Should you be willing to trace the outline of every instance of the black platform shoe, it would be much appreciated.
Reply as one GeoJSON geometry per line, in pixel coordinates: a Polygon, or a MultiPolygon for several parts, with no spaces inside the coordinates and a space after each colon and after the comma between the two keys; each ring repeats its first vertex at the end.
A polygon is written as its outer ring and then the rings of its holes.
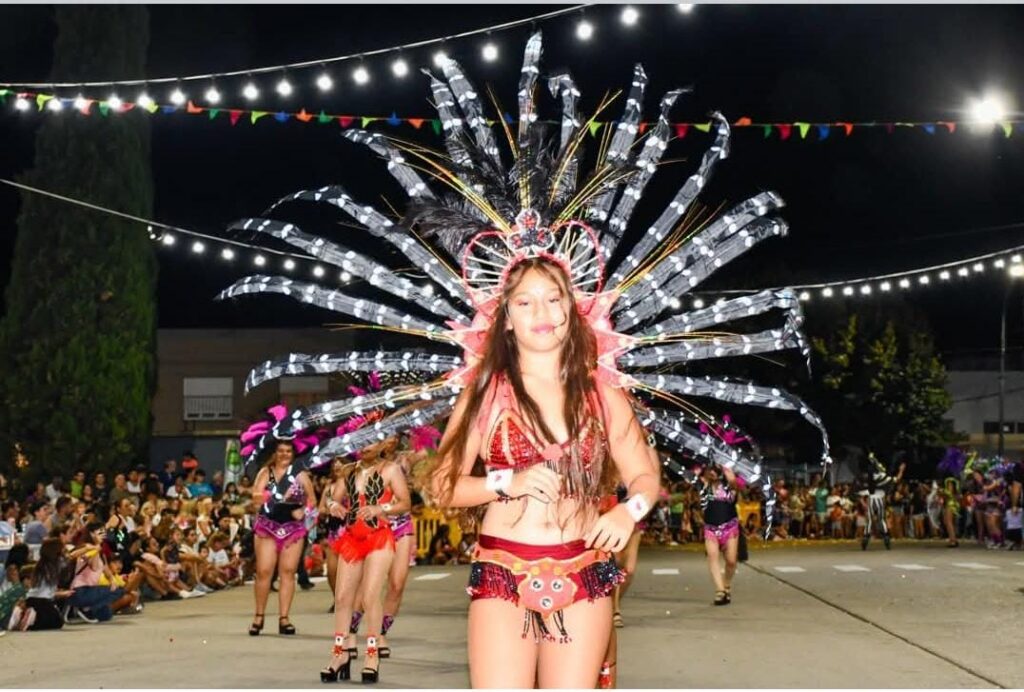
{"type": "Polygon", "coordinates": [[[264,614],[256,614],[253,621],[248,630],[248,634],[251,636],[258,636],[262,630],[264,626],[264,614]],[[256,619],[260,620],[257,625],[256,619]]]}
{"type": "Polygon", "coordinates": [[[367,637],[366,654],[367,658],[377,658],[377,669],[364,666],[361,672],[362,683],[367,684],[376,684],[379,680],[379,670],[380,662],[379,651],[377,647],[377,642],[375,637],[367,637]]]}
{"type": "Polygon", "coordinates": [[[289,616],[283,616],[279,618],[279,634],[284,635],[296,635],[296,629],[293,624],[289,622],[285,623],[285,621],[289,620],[289,616]]]}
{"type": "Polygon", "coordinates": [[[320,678],[322,683],[327,683],[336,682],[340,680],[350,680],[351,657],[343,647],[343,640],[341,641],[336,637],[334,645],[332,649],[332,657],[337,657],[344,654],[346,657],[345,662],[336,668],[329,667],[320,671],[320,678]]]}

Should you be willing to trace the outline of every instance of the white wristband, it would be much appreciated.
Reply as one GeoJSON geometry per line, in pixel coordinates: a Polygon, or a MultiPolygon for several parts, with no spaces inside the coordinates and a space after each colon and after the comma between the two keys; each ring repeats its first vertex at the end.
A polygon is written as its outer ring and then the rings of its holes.
{"type": "Polygon", "coordinates": [[[647,515],[651,508],[649,503],[643,494],[638,493],[629,498],[625,505],[630,516],[637,524],[647,515]]]}
{"type": "Polygon", "coordinates": [[[513,469],[496,469],[487,472],[485,486],[488,491],[495,492],[503,492],[510,487],[513,477],[513,469]]]}

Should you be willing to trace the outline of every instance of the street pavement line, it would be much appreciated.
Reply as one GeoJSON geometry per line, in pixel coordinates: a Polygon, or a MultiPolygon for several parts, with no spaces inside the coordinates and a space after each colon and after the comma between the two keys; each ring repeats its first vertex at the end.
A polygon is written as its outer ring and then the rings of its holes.
{"type": "Polygon", "coordinates": [[[892,566],[895,568],[908,571],[919,571],[932,570],[935,568],[928,566],[922,565],[914,563],[894,563],[892,566]]]}
{"type": "Polygon", "coordinates": [[[415,581],[435,581],[447,578],[447,577],[451,576],[451,573],[431,573],[429,574],[425,574],[414,578],[415,581]]]}
{"type": "Polygon", "coordinates": [[[1008,687],[940,653],[910,639],[876,622],[858,614],[807,589],[760,568],[749,562],[742,563],[759,574],[775,580],[849,616],[881,631],[911,646],[927,653],[963,671],[980,679],[997,688],[1006,689],[1008,687]]]}
{"type": "Polygon", "coordinates": [[[854,572],[871,572],[870,568],[865,567],[860,565],[852,564],[842,564],[840,565],[833,565],[833,568],[838,571],[847,573],[854,572]]]}
{"type": "Polygon", "coordinates": [[[661,576],[672,575],[679,575],[680,573],[679,568],[652,568],[652,574],[661,576]]]}
{"type": "Polygon", "coordinates": [[[777,566],[773,568],[773,569],[781,573],[803,573],[807,571],[803,567],[795,566],[777,566]]]}
{"type": "Polygon", "coordinates": [[[1000,569],[996,566],[990,565],[984,563],[972,562],[957,562],[952,564],[953,566],[977,570],[991,570],[1000,569]]]}

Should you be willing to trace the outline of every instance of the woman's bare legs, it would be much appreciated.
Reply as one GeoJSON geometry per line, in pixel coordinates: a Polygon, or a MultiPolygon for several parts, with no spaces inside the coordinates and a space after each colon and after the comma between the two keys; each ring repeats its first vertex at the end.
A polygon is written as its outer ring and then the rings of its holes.
{"type": "Polygon", "coordinates": [[[331,593],[335,593],[338,568],[338,556],[333,550],[329,549],[326,552],[327,578],[331,593]]]}
{"type": "MultiPolygon", "coordinates": [[[[375,551],[369,554],[364,561],[363,574],[359,589],[360,599],[364,608],[364,617],[366,621],[366,635],[368,639],[372,637],[379,640],[383,611],[382,592],[395,553],[391,548],[375,551]]],[[[364,668],[374,670],[379,669],[379,655],[369,656],[369,645],[364,658],[364,668]]],[[[378,649],[381,644],[378,640],[378,649]]]]}
{"type": "Polygon", "coordinates": [[[737,568],[738,560],[738,537],[733,537],[727,540],[724,553],[725,557],[725,565],[724,588],[727,592],[731,589],[731,585],[737,568]]]}
{"type": "Polygon", "coordinates": [[[609,598],[601,598],[592,603],[586,600],[580,601],[564,609],[564,622],[570,638],[568,642],[542,641],[540,645],[537,680],[539,688],[595,688],[611,632],[611,603],[609,598]]]}
{"type": "MultiPolygon", "coordinates": [[[[409,564],[415,541],[414,536],[409,535],[397,540],[394,555],[388,574],[388,584],[383,603],[383,617],[392,620],[398,615],[401,603],[409,573],[409,564]]],[[[385,639],[386,633],[382,624],[381,634],[378,640],[380,647],[388,646],[385,639]]]]}
{"type": "Polygon", "coordinates": [[[290,611],[296,584],[295,577],[305,544],[304,538],[293,543],[281,551],[278,564],[279,586],[279,614],[281,619],[287,619],[290,611]]]}
{"type": "Polygon", "coordinates": [[[254,540],[254,549],[256,560],[256,573],[254,585],[255,613],[258,617],[262,617],[265,612],[270,590],[270,586],[274,573],[278,557],[275,541],[271,538],[258,536],[254,540]]]}
{"type": "MultiPolygon", "coordinates": [[[[354,604],[363,574],[363,561],[351,563],[339,559],[335,595],[334,627],[335,637],[343,633],[347,633],[354,604]]],[[[339,656],[333,656],[329,667],[335,668],[344,664],[348,657],[348,653],[344,653],[339,656]]]]}
{"type": "Polygon", "coordinates": [[[943,521],[947,534],[947,540],[950,545],[954,545],[958,544],[954,514],[950,508],[943,508],[943,521]]]}
{"type": "Polygon", "coordinates": [[[720,552],[718,540],[712,537],[705,537],[705,544],[708,566],[716,591],[725,591],[725,584],[722,573],[722,569],[719,560],[720,552]]]}
{"type": "MultiPolygon", "coordinates": [[[[503,599],[489,598],[472,601],[469,608],[468,625],[468,653],[471,688],[512,688],[529,689],[535,687],[538,659],[538,646],[531,635],[522,638],[525,610],[503,599]]],[[[610,613],[606,611],[606,627],[610,626],[610,613]]]]}

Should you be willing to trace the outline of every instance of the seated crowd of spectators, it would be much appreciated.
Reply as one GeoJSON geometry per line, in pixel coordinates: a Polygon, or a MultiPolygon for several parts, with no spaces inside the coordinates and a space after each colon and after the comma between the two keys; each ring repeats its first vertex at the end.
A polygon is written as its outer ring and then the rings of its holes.
{"type": "Polygon", "coordinates": [[[76,472],[66,484],[59,476],[47,484],[40,483],[20,500],[12,497],[5,480],[0,486],[0,559],[5,567],[0,579],[0,629],[31,630],[59,628],[70,622],[102,622],[118,615],[140,613],[146,600],[193,598],[243,583],[253,572],[253,544],[248,515],[252,483],[224,484],[218,472],[208,481],[196,458],[187,453],[178,472],[176,461],[168,461],[162,473],[154,473],[141,466],[114,476],[110,485],[102,472],[87,478],[83,471],[76,472]]]}
{"type": "MultiPolygon", "coordinates": [[[[966,484],[964,489],[947,487],[939,480],[911,480],[901,482],[886,491],[886,523],[892,537],[921,539],[977,537],[978,542],[993,548],[1022,549],[1020,499],[1003,501],[1005,506],[998,510],[980,504],[979,495],[966,484]],[[949,537],[943,521],[943,510],[952,501],[959,508],[954,524],[955,536],[949,537]],[[999,511],[1003,531],[992,531],[985,520],[994,511],[999,511]]],[[[817,475],[808,483],[798,481],[788,484],[783,478],[773,482],[777,500],[770,539],[861,539],[867,527],[868,502],[856,483],[831,484],[817,475]]],[[[665,485],[662,495],[646,522],[644,544],[674,545],[694,542],[703,543],[703,516],[697,487],[685,481],[665,485]]],[[[737,506],[741,524],[749,538],[763,537],[764,508],[763,495],[758,487],[740,487],[737,506]]]]}

